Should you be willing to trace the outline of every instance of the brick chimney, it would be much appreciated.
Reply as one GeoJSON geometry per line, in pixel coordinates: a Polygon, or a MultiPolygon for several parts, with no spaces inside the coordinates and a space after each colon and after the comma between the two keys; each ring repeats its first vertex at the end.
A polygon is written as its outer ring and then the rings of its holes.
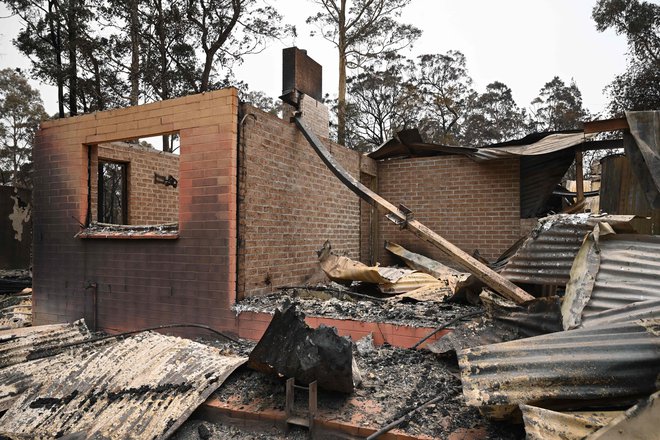
{"type": "Polygon", "coordinates": [[[283,49],[282,94],[281,99],[292,107],[291,111],[301,111],[303,122],[318,136],[326,139],[329,135],[329,113],[327,108],[322,102],[322,66],[308,56],[306,51],[293,47],[283,49]]]}

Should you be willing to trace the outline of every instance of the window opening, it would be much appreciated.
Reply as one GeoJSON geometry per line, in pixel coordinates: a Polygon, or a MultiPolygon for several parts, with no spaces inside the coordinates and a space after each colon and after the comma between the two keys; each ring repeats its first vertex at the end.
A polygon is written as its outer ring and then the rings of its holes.
{"type": "Polygon", "coordinates": [[[126,163],[103,161],[99,161],[98,168],[98,222],[110,224],[119,224],[124,225],[128,224],[127,167],[126,163]]]}

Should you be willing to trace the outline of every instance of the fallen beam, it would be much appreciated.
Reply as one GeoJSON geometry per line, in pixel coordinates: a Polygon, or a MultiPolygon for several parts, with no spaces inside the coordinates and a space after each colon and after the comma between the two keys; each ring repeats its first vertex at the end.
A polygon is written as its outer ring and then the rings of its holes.
{"type": "Polygon", "coordinates": [[[515,302],[520,303],[534,299],[534,297],[494,271],[418,221],[413,219],[410,212],[398,208],[365,186],[346,171],[335,159],[332,155],[316,136],[302,122],[300,113],[296,113],[293,119],[296,125],[326,165],[347,187],[361,198],[387,215],[388,218],[403,228],[407,229],[423,240],[428,242],[438,248],[452,260],[463,267],[501,295],[515,302]]]}

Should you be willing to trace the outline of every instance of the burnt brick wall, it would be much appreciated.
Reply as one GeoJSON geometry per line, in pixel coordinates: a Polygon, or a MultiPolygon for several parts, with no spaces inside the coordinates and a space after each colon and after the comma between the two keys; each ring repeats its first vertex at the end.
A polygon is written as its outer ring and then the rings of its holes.
{"type": "Polygon", "coordinates": [[[93,320],[95,291],[98,327],[111,331],[126,330],[161,324],[187,322],[206,324],[222,330],[236,332],[237,321],[230,308],[234,301],[236,281],[236,225],[238,97],[235,89],[226,89],[167,101],[44,122],[34,150],[35,172],[34,207],[34,324],[43,324],[74,320],[82,317],[93,320]],[[180,133],[179,212],[179,238],[174,240],[102,239],[74,239],[87,215],[88,179],[88,145],[152,136],[174,132],[180,133]]]}
{"type": "Polygon", "coordinates": [[[124,163],[128,164],[128,180],[127,184],[128,198],[128,224],[137,225],[173,223],[178,221],[178,188],[154,183],[154,173],[167,177],[171,175],[178,179],[179,175],[179,156],[174,154],[136,145],[115,142],[102,144],[92,148],[91,187],[91,217],[94,222],[97,218],[98,182],[98,159],[124,163]]]}
{"type": "MultiPolygon", "coordinates": [[[[378,162],[378,180],[379,194],[395,205],[402,203],[412,210],[415,218],[451,242],[470,254],[476,249],[486,258],[495,259],[519,238],[521,231],[519,196],[519,161],[515,159],[478,163],[461,156],[439,156],[435,157],[390,160],[378,162]]],[[[384,264],[392,264],[395,260],[381,245],[386,240],[395,242],[409,249],[444,262],[448,262],[444,255],[436,248],[381,217],[379,231],[381,242],[379,248],[379,261],[384,264]]]]}
{"type": "MultiPolygon", "coordinates": [[[[314,279],[320,270],[316,253],[326,240],[330,240],[334,249],[345,251],[351,258],[360,258],[360,200],[330,172],[294,124],[246,105],[242,109],[240,166],[239,239],[239,297],[268,293],[281,285],[299,285],[314,279]]],[[[359,176],[361,154],[324,140],[326,145],[341,164],[354,176],[359,176]]],[[[311,123],[317,131],[327,130],[327,125],[311,123]]],[[[319,115],[306,115],[313,121],[323,120],[319,115]]]]}

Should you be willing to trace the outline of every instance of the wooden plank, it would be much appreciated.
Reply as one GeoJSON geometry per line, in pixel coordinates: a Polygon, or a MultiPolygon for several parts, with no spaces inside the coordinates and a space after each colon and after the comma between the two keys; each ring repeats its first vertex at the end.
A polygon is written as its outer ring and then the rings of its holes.
{"type": "Polygon", "coordinates": [[[404,212],[368,188],[347,172],[335,159],[315,135],[309,131],[302,121],[299,113],[292,119],[325,164],[346,186],[360,197],[377,208],[383,213],[389,214],[389,218],[401,226],[407,228],[421,239],[430,243],[438,248],[452,260],[464,267],[487,285],[503,296],[515,302],[520,303],[534,299],[534,297],[442,237],[416,220],[410,220],[404,212]]]}
{"type": "Polygon", "coordinates": [[[583,160],[583,156],[581,150],[576,150],[575,153],[576,177],[576,194],[577,192],[576,200],[576,204],[578,204],[584,200],[584,183],[583,160]]]}
{"type": "Polygon", "coordinates": [[[621,130],[629,130],[629,126],[627,122],[626,118],[618,118],[614,119],[592,121],[584,123],[584,134],[605,132],[621,130]]]}

